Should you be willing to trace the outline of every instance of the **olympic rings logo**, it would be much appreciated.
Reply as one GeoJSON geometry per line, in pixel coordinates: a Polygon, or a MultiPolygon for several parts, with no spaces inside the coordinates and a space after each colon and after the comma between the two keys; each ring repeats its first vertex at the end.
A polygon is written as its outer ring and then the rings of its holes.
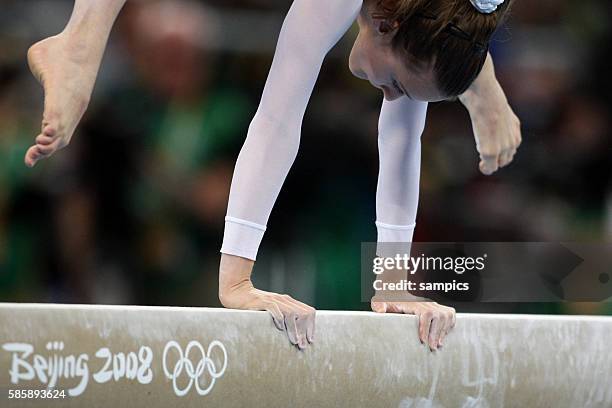
{"type": "Polygon", "coordinates": [[[199,395],[204,396],[210,393],[217,379],[223,375],[227,367],[227,352],[225,347],[220,341],[216,340],[210,343],[206,353],[203,347],[199,342],[194,340],[190,342],[184,352],[179,344],[175,341],[171,341],[167,343],[164,349],[162,359],[162,364],[164,373],[167,378],[172,380],[174,390],[177,396],[181,397],[186,395],[194,385],[196,390],[199,395]],[[212,351],[216,348],[220,349],[223,354],[223,366],[218,372],[216,366],[211,357],[212,351]],[[168,352],[172,349],[176,349],[179,357],[172,371],[169,370],[167,360],[168,352]],[[200,380],[204,374],[206,369],[211,378],[210,383],[207,388],[203,389],[200,384],[200,380]],[[188,383],[184,388],[180,388],[177,381],[183,372],[183,370],[189,379],[188,383]],[[194,368],[194,364],[190,358],[190,354],[195,348],[201,358],[194,368]]]}

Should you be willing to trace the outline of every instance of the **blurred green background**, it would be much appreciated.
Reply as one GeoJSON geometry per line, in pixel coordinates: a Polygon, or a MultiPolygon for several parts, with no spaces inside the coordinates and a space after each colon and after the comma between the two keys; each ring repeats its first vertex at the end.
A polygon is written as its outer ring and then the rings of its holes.
{"type": "MultiPolygon", "coordinates": [[[[3,0],[0,9],[0,301],[108,303],[159,305],[217,306],[217,271],[225,210],[233,166],[264,85],[279,29],[291,1],[263,0],[157,1],[129,1],[115,26],[89,111],[69,147],[31,171],[23,165],[23,155],[38,132],[42,108],[42,90],[28,72],[25,56],[30,44],[62,30],[71,13],[71,0],[3,0]]],[[[422,189],[415,241],[609,241],[612,236],[611,60],[608,55],[612,39],[611,2],[604,0],[517,0],[507,25],[499,30],[492,48],[499,78],[523,124],[523,144],[513,164],[493,177],[481,176],[468,114],[459,102],[432,104],[424,137],[422,189]]],[[[273,212],[253,277],[260,288],[287,293],[320,309],[368,309],[360,300],[360,242],[375,240],[375,194],[377,171],[376,128],[381,96],[377,90],[351,76],[347,61],[355,29],[329,54],[305,119],[300,153],[273,212]]],[[[612,314],[610,304],[485,304],[457,306],[459,311],[612,314]]]]}

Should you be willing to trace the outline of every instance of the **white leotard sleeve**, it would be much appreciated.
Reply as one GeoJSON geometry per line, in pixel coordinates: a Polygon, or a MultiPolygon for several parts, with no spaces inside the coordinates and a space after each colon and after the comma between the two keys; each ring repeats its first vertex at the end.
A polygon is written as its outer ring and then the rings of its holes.
{"type": "Polygon", "coordinates": [[[408,243],[412,241],[415,226],[419,195],[421,156],[421,136],[425,126],[428,103],[410,100],[407,96],[391,102],[384,100],[379,121],[379,134],[378,141],[380,166],[376,200],[378,241],[377,256],[394,256],[398,251],[409,250],[409,246],[385,245],[380,243],[408,243]]]}
{"type": "Polygon", "coordinates": [[[362,0],[294,0],[281,30],[275,55],[258,110],[250,125],[247,137],[238,159],[233,178],[226,220],[223,244],[221,252],[254,260],[265,231],[268,219],[286,176],[296,157],[299,146],[302,120],[325,56],[353,24],[362,6],[362,0]]]}

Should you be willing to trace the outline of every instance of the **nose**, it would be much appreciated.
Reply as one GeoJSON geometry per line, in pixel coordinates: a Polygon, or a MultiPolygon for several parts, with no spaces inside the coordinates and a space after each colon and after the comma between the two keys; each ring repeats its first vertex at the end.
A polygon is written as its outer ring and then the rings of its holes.
{"type": "Polygon", "coordinates": [[[368,76],[364,67],[364,62],[360,55],[360,48],[358,45],[358,41],[356,41],[351,51],[349,58],[349,68],[353,75],[358,78],[363,80],[367,80],[368,76]]]}
{"type": "Polygon", "coordinates": [[[355,64],[353,60],[351,60],[349,66],[350,70],[354,76],[358,78],[363,80],[367,80],[369,78],[368,77],[365,71],[359,65],[355,64]]]}

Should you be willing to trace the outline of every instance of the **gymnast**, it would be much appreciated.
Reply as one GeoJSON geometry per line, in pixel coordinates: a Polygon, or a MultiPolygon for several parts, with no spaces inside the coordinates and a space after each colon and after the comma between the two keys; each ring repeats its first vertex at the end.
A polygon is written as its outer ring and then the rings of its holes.
{"type": "MultiPolygon", "coordinates": [[[[378,141],[380,166],[376,202],[378,243],[410,243],[414,232],[419,191],[421,143],[428,103],[457,97],[469,111],[480,157],[479,170],[488,176],[511,162],[521,141],[520,124],[496,79],[492,60],[488,52],[491,37],[508,11],[511,0],[294,0],[282,27],[275,54],[259,107],[250,125],[248,134],[235,168],[226,220],[219,274],[219,297],[223,305],[228,308],[269,311],[278,330],[285,331],[291,343],[302,349],[314,340],[315,309],[288,296],[255,289],[251,281],[252,268],[275,201],[298,152],[302,120],[325,56],[357,19],[360,30],[348,62],[352,73],[380,89],[384,96],[380,117],[378,141]]],[[[455,309],[427,301],[391,301],[374,296],[370,305],[375,312],[415,314],[419,319],[418,338],[432,350],[438,349],[455,323],[455,309]]],[[[385,245],[378,245],[377,255],[384,256],[385,245]]]]}
{"type": "MultiPolygon", "coordinates": [[[[357,18],[360,32],[350,57],[350,69],[356,76],[368,80],[384,94],[379,124],[380,173],[377,194],[377,220],[378,242],[410,242],[414,231],[419,189],[421,135],[425,125],[427,103],[457,97],[469,111],[481,159],[479,167],[484,174],[491,174],[511,162],[521,141],[520,125],[496,79],[488,49],[490,38],[508,10],[510,0],[367,0],[295,0],[282,28],[272,66],[259,108],[253,120],[236,166],[230,197],[220,267],[219,296],[223,305],[232,308],[269,311],[278,329],[286,331],[291,342],[303,349],[314,339],[314,309],[289,297],[255,289],[249,279],[271,210],[298,150],[302,118],[325,56],[357,18]]],[[[75,0],[74,10],[64,32],[33,45],[28,54],[28,62],[34,75],[44,87],[45,101],[41,132],[26,153],[25,162],[30,167],[68,145],[88,105],[111,29],[126,0],[75,0]]],[[[439,347],[455,321],[453,309],[431,302],[373,302],[372,310],[383,313],[410,313],[419,316],[419,338],[433,350],[439,347]]]]}
{"type": "Polygon", "coordinates": [[[33,74],[44,88],[45,95],[43,116],[40,134],[35,139],[35,144],[28,149],[25,158],[25,164],[30,167],[34,167],[38,161],[49,157],[69,144],[76,128],[88,106],[109,36],[113,25],[126,0],[76,0],[69,23],[61,33],[34,44],[28,52],[28,63],[33,74]]]}

